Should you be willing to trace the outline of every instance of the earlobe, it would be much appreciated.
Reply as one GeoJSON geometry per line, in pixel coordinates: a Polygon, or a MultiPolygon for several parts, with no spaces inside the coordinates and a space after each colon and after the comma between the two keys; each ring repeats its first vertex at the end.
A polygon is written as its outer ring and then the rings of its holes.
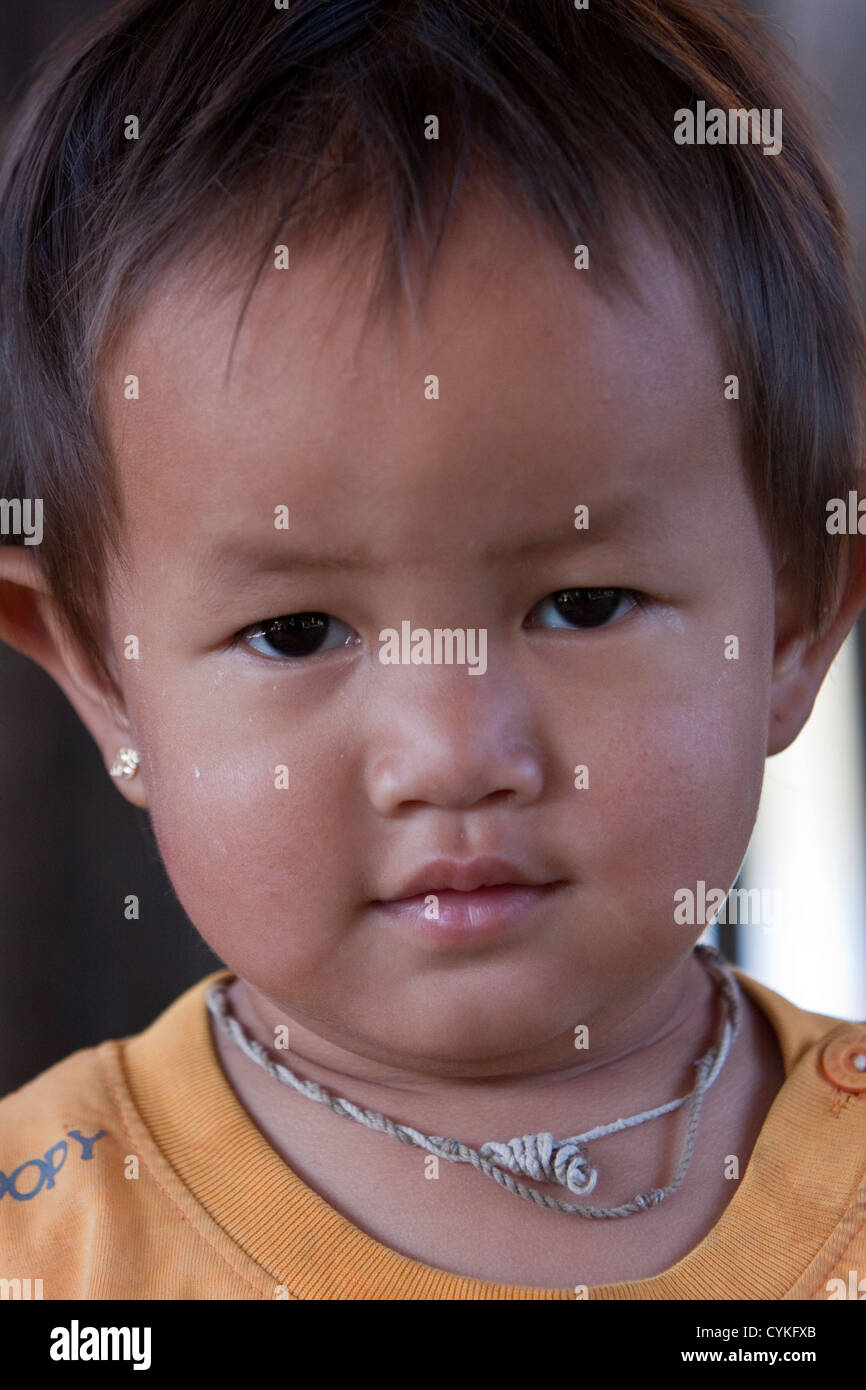
{"type": "Polygon", "coordinates": [[[810,677],[809,643],[800,637],[789,643],[774,664],[767,751],[768,757],[782,751],[792,743],[808,720],[823,677],[814,682],[810,677]]]}
{"type": "Polygon", "coordinates": [[[130,747],[124,747],[119,749],[116,756],[109,769],[110,775],[121,783],[129,800],[140,807],[144,808],[148,805],[139,774],[141,759],[138,750],[130,747]],[[139,779],[134,789],[129,785],[135,779],[139,779]]]}
{"type": "MultiPolygon", "coordinates": [[[[20,546],[0,546],[0,639],[40,665],[63,691],[97,744],[107,771],[111,771],[120,750],[128,749],[130,728],[125,712],[109,694],[84,654],[76,648],[56,612],[48,583],[35,556],[20,546]]],[[[129,777],[119,778],[117,783],[126,799],[143,809],[148,804],[142,776],[138,775],[133,783],[129,777]]]]}
{"type": "Polygon", "coordinates": [[[821,633],[813,635],[805,630],[804,606],[790,578],[788,565],[777,575],[776,608],[776,634],[768,736],[767,757],[783,751],[793,742],[807,722],[822,684],[841,647],[866,605],[866,538],[852,536],[847,580],[838,589],[834,608],[821,633]]]}

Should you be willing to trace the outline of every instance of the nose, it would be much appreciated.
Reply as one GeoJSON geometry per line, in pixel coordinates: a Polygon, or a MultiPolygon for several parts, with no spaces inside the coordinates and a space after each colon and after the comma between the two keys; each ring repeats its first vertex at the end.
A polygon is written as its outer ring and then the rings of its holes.
{"type": "Polygon", "coordinates": [[[544,760],[533,713],[526,693],[491,668],[482,676],[471,678],[466,669],[439,667],[415,668],[386,668],[382,682],[389,692],[378,705],[379,720],[371,742],[366,774],[369,799],[379,814],[392,815],[409,807],[423,805],[456,810],[473,808],[486,801],[511,799],[516,806],[532,804],[540,796],[544,783],[544,760]]]}

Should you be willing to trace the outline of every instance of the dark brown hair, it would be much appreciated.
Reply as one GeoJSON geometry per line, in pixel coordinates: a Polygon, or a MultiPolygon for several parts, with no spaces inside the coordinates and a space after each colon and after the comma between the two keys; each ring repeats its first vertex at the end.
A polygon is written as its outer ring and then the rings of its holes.
{"type": "Polygon", "coordinates": [[[118,688],[105,652],[105,585],[110,560],[123,556],[117,491],[97,404],[100,360],[127,318],[165,269],[191,260],[205,245],[264,264],[289,235],[336,237],[354,217],[385,229],[374,298],[411,292],[410,253],[420,247],[426,288],[461,187],[488,184],[524,205],[564,248],[587,243],[597,284],[630,279],[615,238],[618,209],[640,209],[687,263],[714,314],[729,371],[739,376],[744,467],[775,558],[791,558],[814,631],[827,616],[848,543],[826,533],[826,501],[852,488],[862,462],[866,357],[844,215],[794,90],[799,79],[784,51],[755,19],[725,0],[594,0],[586,11],[559,0],[297,0],[282,10],[267,0],[127,0],[48,59],[11,134],[0,178],[0,493],[44,500],[46,523],[39,556],[67,627],[116,694],[118,688]],[[767,156],[761,145],[680,146],[674,141],[675,113],[703,99],[709,107],[783,110],[784,150],[767,156]],[[425,139],[425,120],[432,112],[442,122],[438,141],[425,139]],[[139,139],[124,138],[128,115],[139,118],[139,139]]]}

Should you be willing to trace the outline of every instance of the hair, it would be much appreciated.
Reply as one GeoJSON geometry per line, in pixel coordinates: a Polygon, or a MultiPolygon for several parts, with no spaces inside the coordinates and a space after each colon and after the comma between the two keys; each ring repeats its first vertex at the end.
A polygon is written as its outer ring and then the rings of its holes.
{"type": "Polygon", "coordinates": [[[489,187],[524,207],[570,256],[576,242],[590,246],[594,284],[630,283],[616,233],[625,209],[639,209],[684,261],[711,310],[729,368],[740,379],[740,427],[746,476],[774,559],[789,560],[814,634],[829,618],[851,543],[826,531],[826,502],[854,487],[863,456],[866,349],[846,219],[796,91],[802,78],[784,50],[757,19],[726,0],[596,0],[584,12],[561,0],[293,0],[285,10],[260,0],[126,0],[47,57],[10,135],[0,177],[0,488],[5,496],[41,497],[48,517],[38,558],[63,624],[116,695],[120,691],[106,653],[106,572],[123,553],[119,492],[98,405],[101,363],[129,317],[169,268],[191,267],[199,253],[257,261],[253,282],[289,235],[336,239],[352,220],[382,229],[382,253],[370,303],[410,294],[416,247],[426,291],[461,188],[489,187]],[[783,152],[767,157],[761,145],[678,146],[673,137],[676,113],[702,99],[709,107],[784,110],[783,152]],[[439,140],[424,138],[430,113],[442,120],[439,140]],[[125,139],[126,119],[136,115],[140,138],[125,139]]]}

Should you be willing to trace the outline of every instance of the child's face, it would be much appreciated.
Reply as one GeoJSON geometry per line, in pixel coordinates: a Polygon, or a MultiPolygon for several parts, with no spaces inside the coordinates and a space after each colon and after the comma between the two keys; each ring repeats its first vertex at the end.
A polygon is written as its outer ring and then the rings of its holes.
{"type": "Polygon", "coordinates": [[[541,256],[534,232],[466,213],[445,248],[417,341],[404,314],[395,346],[379,324],[357,340],[368,284],[327,252],[293,248],[291,270],[269,270],[246,318],[228,384],[223,375],[239,306],[175,287],[133,324],[110,376],[109,420],[126,504],[132,573],[113,599],[110,623],[147,799],[166,866],[187,913],[218,956],[289,1015],[340,1045],[395,1063],[551,1056],[578,1023],[624,1021],[687,956],[703,927],[674,924],[676,890],[731,886],[752,832],[770,734],[774,635],[774,573],[745,482],[737,442],[738,403],[724,399],[727,368],[681,272],[646,241],[635,242],[648,304],[607,306],[592,290],[592,274],[541,256]],[[379,906],[428,860],[504,854],[537,880],[561,885],[510,928],[492,936],[448,941],[394,920],[379,906]],[[488,666],[382,664],[379,633],[406,620],[415,628],[485,629],[488,666]],[[303,612],[332,616],[321,653],[282,657],[264,641],[228,646],[244,627],[303,612]],[[632,590],[602,627],[578,627],[550,596],[586,587],[632,590]],[[140,377],[140,400],[123,400],[126,375],[140,377]],[[122,659],[127,636],[138,637],[140,659],[122,659]],[[589,507],[589,529],[574,529],[575,507],[589,507]],[[289,530],[274,527],[278,507],[289,508],[289,530]],[[576,766],[588,768],[589,787],[574,788],[576,766]],[[739,659],[725,659],[730,636],[739,639],[739,659]]]}

